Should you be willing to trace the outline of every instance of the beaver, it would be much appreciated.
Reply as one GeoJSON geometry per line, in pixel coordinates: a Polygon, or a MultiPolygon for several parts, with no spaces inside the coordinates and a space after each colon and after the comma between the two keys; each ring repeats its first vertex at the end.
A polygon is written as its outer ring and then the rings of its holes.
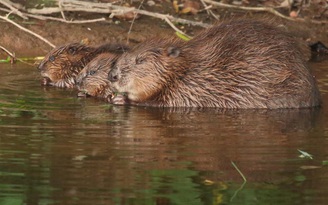
{"type": "Polygon", "coordinates": [[[88,63],[78,75],[76,79],[76,83],[79,90],[78,97],[84,97],[91,96],[101,98],[110,99],[112,96],[112,91],[111,82],[107,78],[108,73],[116,59],[117,59],[118,55],[110,53],[103,53],[94,58],[91,62],[88,63]]]}
{"type": "Polygon", "coordinates": [[[66,45],[60,46],[56,48],[49,52],[38,66],[38,69],[41,73],[42,78],[43,76],[42,83],[43,85],[47,85],[59,87],[67,87],[71,88],[76,84],[75,79],[78,74],[93,58],[102,53],[123,53],[127,48],[127,46],[120,44],[112,44],[110,43],[94,47],[79,43],[71,43],[66,45]]]}
{"type": "Polygon", "coordinates": [[[300,50],[299,43],[287,32],[272,23],[259,20],[240,19],[222,22],[202,31],[189,41],[184,42],[174,39],[162,39],[154,38],[136,46],[129,51],[121,55],[108,75],[113,87],[118,94],[112,100],[112,104],[132,104],[146,106],[173,107],[206,107],[229,108],[264,108],[268,109],[287,108],[298,108],[319,106],[321,102],[320,94],[315,79],[310,73],[306,60],[300,50]]]}

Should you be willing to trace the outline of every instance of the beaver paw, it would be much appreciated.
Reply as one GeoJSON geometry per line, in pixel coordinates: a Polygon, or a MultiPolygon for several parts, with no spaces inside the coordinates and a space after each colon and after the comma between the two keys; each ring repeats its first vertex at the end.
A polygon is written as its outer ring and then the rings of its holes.
{"type": "Polygon", "coordinates": [[[84,91],[80,91],[79,93],[78,91],[77,97],[88,97],[87,93],[84,91]]]}
{"type": "Polygon", "coordinates": [[[121,94],[117,94],[117,95],[113,97],[110,99],[109,98],[110,103],[117,105],[123,105],[128,104],[128,100],[127,100],[126,96],[125,96],[121,94]]]}
{"type": "Polygon", "coordinates": [[[46,86],[51,84],[51,82],[50,78],[46,77],[44,77],[41,81],[41,85],[45,85],[46,86]]]}

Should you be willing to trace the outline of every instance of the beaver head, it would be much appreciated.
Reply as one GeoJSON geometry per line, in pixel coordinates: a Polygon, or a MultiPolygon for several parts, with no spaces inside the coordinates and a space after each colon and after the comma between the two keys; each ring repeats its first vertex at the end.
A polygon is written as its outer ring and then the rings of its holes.
{"type": "Polygon", "coordinates": [[[109,53],[104,53],[99,55],[90,62],[85,67],[79,74],[76,79],[77,85],[80,92],[78,94],[79,97],[91,96],[103,98],[111,98],[112,92],[111,84],[107,78],[108,73],[116,59],[117,55],[109,53]]]}
{"type": "Polygon", "coordinates": [[[113,94],[112,89],[113,91],[111,84],[106,77],[108,73],[108,69],[106,68],[102,68],[102,69],[95,71],[92,72],[92,74],[88,74],[80,83],[78,86],[79,90],[78,97],[86,97],[90,96],[95,97],[107,99],[111,99],[113,94]]]}
{"type": "Polygon", "coordinates": [[[62,46],[61,46],[54,49],[46,55],[42,62],[39,64],[38,69],[40,71],[43,78],[43,85],[49,85],[61,87],[72,87],[75,83],[75,77],[79,72],[86,64],[89,60],[89,56],[95,49],[91,47],[78,43],[74,43],[62,46]]]}
{"type": "Polygon", "coordinates": [[[180,52],[180,50],[175,41],[171,39],[153,39],[137,46],[129,52],[122,54],[108,74],[108,78],[112,83],[113,88],[119,93],[121,93],[127,96],[128,100],[135,102],[142,102],[152,98],[163,89],[164,86],[178,76],[177,72],[181,72],[181,63],[182,61],[178,59],[180,52]]]}
{"type": "Polygon", "coordinates": [[[76,77],[76,84],[79,85],[86,77],[91,76],[96,72],[101,69],[107,67],[108,67],[108,72],[110,67],[111,68],[115,61],[117,57],[117,54],[109,53],[103,53],[101,54],[100,54],[90,61],[79,73],[76,77]]]}

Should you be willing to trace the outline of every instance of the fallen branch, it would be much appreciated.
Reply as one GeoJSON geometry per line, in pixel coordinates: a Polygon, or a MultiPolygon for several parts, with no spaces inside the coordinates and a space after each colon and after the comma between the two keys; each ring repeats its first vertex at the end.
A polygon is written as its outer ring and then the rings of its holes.
{"type": "Polygon", "coordinates": [[[54,48],[56,46],[50,42],[46,39],[30,30],[24,27],[23,27],[15,22],[9,19],[8,16],[8,15],[6,16],[0,16],[0,19],[2,19],[14,25],[24,31],[31,34],[32,35],[40,39],[49,45],[54,48]]]}
{"type": "Polygon", "coordinates": [[[205,9],[208,14],[213,16],[216,20],[219,20],[219,17],[215,14],[214,13],[211,9],[212,5],[210,6],[209,6],[202,0],[200,0],[203,5],[205,9]]]}
{"type": "MultiPolygon", "coordinates": [[[[22,12],[22,14],[28,17],[29,17],[40,20],[50,20],[57,21],[70,24],[75,24],[92,23],[97,22],[106,21],[106,18],[102,17],[102,18],[91,19],[87,20],[67,20],[60,18],[46,16],[40,15],[36,15],[22,12]]],[[[7,13],[11,12],[10,10],[2,8],[0,8],[0,11],[9,12],[7,13]]]]}
{"type": "Polygon", "coordinates": [[[10,51],[5,48],[2,46],[0,46],[1,51],[2,50],[9,55],[11,59],[15,59],[15,54],[10,52],[10,51]]]}
{"type": "Polygon", "coordinates": [[[97,22],[106,21],[106,18],[102,17],[104,18],[91,19],[87,20],[68,20],[60,18],[44,16],[29,14],[25,14],[29,17],[41,20],[50,20],[57,21],[70,24],[77,24],[92,23],[97,22]]]}
{"type": "Polygon", "coordinates": [[[19,61],[25,64],[32,66],[34,66],[34,64],[32,64],[25,61],[29,61],[33,60],[34,61],[41,60],[44,58],[42,57],[25,58],[16,58],[16,57],[14,52],[10,52],[9,50],[2,46],[0,46],[0,49],[4,51],[5,53],[9,55],[7,59],[5,60],[0,60],[0,63],[9,63],[13,64],[17,61],[19,61]]]}
{"type": "Polygon", "coordinates": [[[59,0],[58,4],[60,9],[61,9],[61,14],[63,19],[66,20],[66,17],[63,10],[62,11],[62,6],[63,0],[59,0]]]}
{"type": "Polygon", "coordinates": [[[217,2],[210,0],[202,0],[205,2],[210,4],[214,6],[225,8],[238,9],[252,11],[263,11],[271,13],[285,19],[291,20],[295,20],[293,18],[289,17],[286,16],[280,13],[274,9],[269,7],[251,7],[239,6],[233,5],[217,2]]]}
{"type": "Polygon", "coordinates": [[[250,11],[259,11],[268,12],[277,16],[291,21],[295,21],[304,22],[309,21],[309,22],[318,24],[325,23],[325,24],[328,23],[328,21],[323,21],[310,19],[298,18],[292,18],[284,15],[279,12],[273,8],[267,7],[249,7],[232,5],[218,2],[216,2],[212,0],[201,0],[203,1],[214,6],[225,8],[238,9],[250,11]]]}
{"type": "Polygon", "coordinates": [[[2,4],[11,10],[12,13],[14,13],[22,18],[26,20],[29,19],[20,11],[18,10],[23,8],[17,4],[11,2],[6,0],[1,0],[0,3],[2,4]],[[16,8],[17,7],[19,8],[16,8]]]}
{"type": "Polygon", "coordinates": [[[192,21],[187,19],[177,18],[167,14],[161,14],[134,8],[135,7],[127,7],[114,5],[110,3],[101,3],[87,2],[72,0],[66,0],[61,2],[61,8],[57,7],[49,7],[41,9],[28,9],[27,12],[34,14],[39,14],[43,15],[45,14],[60,13],[64,11],[78,11],[96,13],[103,13],[107,14],[111,13],[111,16],[120,15],[130,12],[134,12],[134,13],[153,17],[158,18],[163,20],[168,19],[172,22],[187,24],[195,26],[205,27],[209,27],[210,25],[205,23],[192,21]]]}

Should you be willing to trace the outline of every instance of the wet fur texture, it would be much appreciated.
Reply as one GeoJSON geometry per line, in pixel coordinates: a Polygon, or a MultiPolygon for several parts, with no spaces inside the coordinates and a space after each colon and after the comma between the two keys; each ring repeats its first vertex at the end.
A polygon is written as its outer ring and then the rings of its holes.
{"type": "Polygon", "coordinates": [[[126,46],[118,44],[105,44],[98,47],[93,47],[89,46],[79,43],[73,43],[65,45],[56,48],[49,52],[45,57],[43,61],[39,64],[38,68],[43,78],[42,84],[47,85],[59,87],[67,87],[71,88],[75,85],[76,77],[78,74],[93,58],[102,53],[121,53],[125,51],[126,46]]]}
{"type": "Polygon", "coordinates": [[[99,55],[95,58],[89,63],[85,67],[79,74],[77,77],[77,86],[79,90],[79,96],[91,96],[101,98],[111,98],[113,93],[112,94],[112,89],[111,82],[107,78],[109,70],[111,69],[114,63],[118,56],[119,55],[108,53],[104,53],[99,55]]]}
{"type": "Polygon", "coordinates": [[[300,50],[299,45],[293,38],[278,27],[262,21],[254,20],[236,20],[221,23],[203,31],[188,42],[183,42],[173,39],[155,39],[144,42],[128,52],[123,54],[117,61],[116,65],[110,72],[108,76],[117,92],[121,93],[127,96],[126,102],[138,105],[168,107],[207,107],[230,108],[267,108],[271,109],[284,108],[298,108],[319,106],[321,102],[319,92],[314,77],[310,74],[306,60],[300,50]]]}

